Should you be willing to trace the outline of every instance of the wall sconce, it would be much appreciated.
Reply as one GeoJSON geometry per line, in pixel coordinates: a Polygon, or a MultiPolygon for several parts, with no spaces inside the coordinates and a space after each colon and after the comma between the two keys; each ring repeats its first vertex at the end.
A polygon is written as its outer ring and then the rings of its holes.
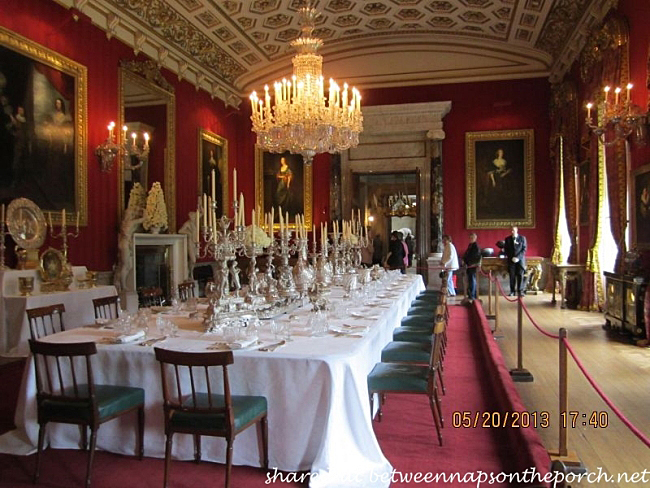
{"type": "Polygon", "coordinates": [[[138,144],[136,131],[131,134],[131,138],[127,138],[127,125],[123,126],[123,134],[121,146],[116,143],[114,134],[115,122],[110,122],[108,126],[109,133],[107,139],[95,149],[95,153],[99,161],[101,172],[111,172],[116,158],[121,150],[123,161],[123,168],[126,170],[134,170],[139,168],[148,161],[150,150],[149,142],[150,138],[147,132],[143,133],[144,143],[141,148],[138,144]],[[132,164],[133,156],[138,160],[137,164],[132,164]]]}
{"type": "Polygon", "coordinates": [[[648,114],[642,112],[638,106],[631,103],[630,94],[633,84],[627,83],[625,101],[620,100],[622,88],[618,87],[614,89],[614,102],[609,101],[610,86],[604,87],[604,99],[602,107],[603,116],[602,125],[594,125],[591,115],[592,108],[596,108],[596,119],[599,112],[597,106],[590,102],[586,104],[587,111],[586,124],[605,146],[610,146],[618,141],[627,139],[634,132],[634,139],[637,144],[642,145],[646,144],[648,114]]]}

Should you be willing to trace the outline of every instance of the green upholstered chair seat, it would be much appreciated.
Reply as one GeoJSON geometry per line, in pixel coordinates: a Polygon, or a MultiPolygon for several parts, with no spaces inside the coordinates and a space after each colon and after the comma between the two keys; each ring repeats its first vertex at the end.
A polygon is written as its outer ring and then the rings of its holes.
{"type": "Polygon", "coordinates": [[[419,293],[418,296],[428,296],[432,297],[441,296],[442,294],[443,293],[439,290],[429,289],[430,290],[425,290],[419,293]]]}
{"type": "Polygon", "coordinates": [[[415,315],[411,316],[404,317],[401,321],[400,325],[403,327],[412,327],[425,328],[431,330],[433,329],[434,319],[429,317],[415,315]]]}
{"type": "Polygon", "coordinates": [[[433,336],[432,330],[411,329],[410,327],[397,327],[393,332],[393,341],[404,342],[419,342],[429,344],[431,344],[433,336]]]}
{"type": "MultiPolygon", "coordinates": [[[[210,430],[225,431],[225,414],[215,413],[203,413],[179,411],[174,411],[171,418],[170,423],[176,431],[187,429],[208,431],[210,430]]],[[[267,399],[262,396],[247,396],[231,395],[234,420],[234,429],[238,431],[267,411],[267,399]]],[[[196,393],[196,407],[208,409],[210,405],[207,393],[196,393]]],[[[217,408],[225,406],[225,398],[223,394],[212,394],[212,406],[217,408]]],[[[188,395],[183,400],[183,405],[191,408],[195,407],[192,397],[188,395]]]]}
{"type": "Polygon", "coordinates": [[[440,301],[438,297],[426,296],[418,296],[413,299],[412,304],[414,305],[429,306],[434,307],[440,304],[440,301]]]}
{"type": "Polygon", "coordinates": [[[370,392],[389,392],[394,391],[420,393],[427,393],[429,368],[428,366],[414,365],[394,363],[377,363],[371,372],[368,377],[368,388],[370,392]]]}
{"type": "MultiPolygon", "coordinates": [[[[109,385],[94,385],[100,423],[105,419],[112,417],[128,410],[143,405],[145,392],[143,388],[109,385]]],[[[82,421],[89,423],[91,419],[90,400],[88,396],[88,385],[83,384],[78,386],[78,400],[73,400],[74,392],[71,387],[64,390],[65,395],[70,397],[71,401],[59,400],[45,400],[42,405],[42,413],[48,418],[75,423],[82,421]],[[89,400],[84,401],[83,396],[89,400]]]]}
{"type": "Polygon", "coordinates": [[[407,316],[412,316],[428,318],[432,321],[435,317],[436,313],[436,308],[415,307],[411,306],[407,312],[407,316]]]}
{"type": "Polygon", "coordinates": [[[407,362],[428,364],[430,360],[432,344],[424,342],[406,342],[398,341],[396,342],[392,342],[383,348],[381,355],[381,361],[390,363],[393,362],[407,362]]]}

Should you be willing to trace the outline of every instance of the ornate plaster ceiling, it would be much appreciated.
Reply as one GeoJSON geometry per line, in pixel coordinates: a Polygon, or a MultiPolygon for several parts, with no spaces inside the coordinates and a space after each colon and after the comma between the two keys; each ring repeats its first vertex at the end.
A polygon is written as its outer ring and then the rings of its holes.
{"type": "MultiPolygon", "coordinates": [[[[592,25],[600,21],[616,0],[310,0],[320,13],[315,34],[323,40],[324,74],[363,88],[548,76],[553,80],[561,78],[581,48],[592,25]]],[[[87,15],[111,37],[116,36],[178,74],[232,105],[237,105],[250,91],[291,73],[292,50],[288,43],[300,34],[298,10],[306,0],[55,0],[87,15]]]]}

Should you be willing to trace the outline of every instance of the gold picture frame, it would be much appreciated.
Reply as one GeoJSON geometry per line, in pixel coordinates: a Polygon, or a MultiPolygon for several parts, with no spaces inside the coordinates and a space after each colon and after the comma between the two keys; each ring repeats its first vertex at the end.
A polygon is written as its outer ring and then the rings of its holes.
{"type": "Polygon", "coordinates": [[[10,30],[0,26],[0,64],[5,82],[2,91],[2,111],[11,114],[14,134],[26,134],[23,138],[16,136],[11,149],[12,157],[4,153],[10,163],[6,174],[1,175],[0,180],[12,184],[0,187],[0,199],[4,201],[20,197],[28,198],[45,211],[56,211],[52,216],[53,224],[61,224],[62,209],[66,208],[68,225],[74,225],[79,211],[79,225],[88,225],[87,191],[87,68],[80,64],[10,30]]]}
{"type": "Polygon", "coordinates": [[[229,200],[229,191],[228,142],[225,138],[205,129],[199,129],[198,134],[198,194],[201,195],[205,194],[211,196],[211,185],[210,178],[211,170],[215,169],[218,173],[216,193],[217,193],[217,217],[226,216],[230,215],[232,202],[235,197],[234,194],[229,200]]]}
{"type": "Polygon", "coordinates": [[[288,151],[281,153],[269,153],[256,146],[255,171],[255,204],[258,211],[258,224],[263,224],[264,213],[270,212],[271,207],[275,207],[275,219],[274,228],[279,228],[278,206],[282,206],[282,213],[288,212],[290,221],[289,228],[295,228],[295,214],[304,214],[305,225],[310,229],[313,221],[313,195],[312,191],[313,185],[312,166],[304,164],[303,156],[296,154],[292,154],[288,151]],[[276,176],[280,173],[282,165],[280,161],[284,158],[287,165],[287,171],[292,172],[288,188],[283,191],[278,192],[278,181],[287,181],[287,179],[276,176]],[[281,193],[286,194],[280,202],[274,197],[281,193]],[[280,204],[286,202],[284,206],[280,204]]]}
{"type": "Polygon", "coordinates": [[[650,250],[650,164],[646,164],[636,169],[632,172],[630,206],[632,248],[641,251],[645,251],[650,250]]]}
{"type": "Polygon", "coordinates": [[[471,132],[466,132],[466,228],[474,229],[503,228],[512,226],[535,227],[534,188],[534,131],[530,129],[471,132]]]}

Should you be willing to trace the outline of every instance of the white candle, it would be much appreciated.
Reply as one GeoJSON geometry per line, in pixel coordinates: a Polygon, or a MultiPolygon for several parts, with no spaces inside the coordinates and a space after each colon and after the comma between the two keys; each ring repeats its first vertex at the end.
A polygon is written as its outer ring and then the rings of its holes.
{"type": "Polygon", "coordinates": [[[76,223],[76,230],[78,234],[79,226],[80,216],[80,212],[78,211],[77,210],[76,223]]]}
{"type": "Polygon", "coordinates": [[[316,252],[316,239],[315,224],[312,225],[313,240],[312,238],[313,244],[313,251],[316,252]]]}
{"type": "Polygon", "coordinates": [[[212,198],[216,203],[216,180],[215,171],[213,168],[211,171],[211,193],[212,198]]]}
{"type": "Polygon", "coordinates": [[[619,99],[619,95],[621,91],[621,88],[619,87],[618,86],[615,90],[615,105],[618,105],[619,99]]]}
{"type": "Polygon", "coordinates": [[[274,217],[274,207],[271,208],[270,222],[271,226],[270,227],[270,233],[271,237],[273,235],[274,217]]]}
{"type": "Polygon", "coordinates": [[[145,142],[144,147],[147,148],[149,147],[149,141],[150,137],[148,133],[146,132],[145,131],[144,136],[145,142]]]}
{"type": "Polygon", "coordinates": [[[630,92],[633,85],[632,83],[628,83],[626,86],[626,101],[629,102],[630,100],[630,92]]]}
{"type": "Polygon", "coordinates": [[[593,105],[591,102],[589,104],[588,102],[586,106],[587,110],[587,117],[591,122],[591,109],[593,105]]]}
{"type": "Polygon", "coordinates": [[[204,229],[207,228],[207,196],[204,192],[203,197],[203,225],[204,229]]]}
{"type": "Polygon", "coordinates": [[[240,225],[243,226],[245,225],[245,204],[244,197],[243,193],[240,193],[240,210],[239,208],[240,216],[240,225]]]}
{"type": "Polygon", "coordinates": [[[282,212],[281,211],[281,206],[280,208],[279,215],[280,231],[280,235],[282,236],[284,228],[282,212]]]}
{"type": "Polygon", "coordinates": [[[253,245],[255,245],[256,241],[255,240],[255,221],[256,213],[255,209],[252,210],[251,223],[251,229],[253,241],[253,245]]]}
{"type": "Polygon", "coordinates": [[[200,225],[199,218],[199,213],[197,208],[197,211],[195,215],[195,242],[197,242],[198,243],[200,239],[199,236],[199,229],[200,225]]]}
{"type": "Polygon", "coordinates": [[[63,208],[62,213],[62,227],[65,227],[66,223],[66,213],[65,208],[63,208]]]}
{"type": "Polygon", "coordinates": [[[127,139],[127,132],[128,128],[125,124],[122,128],[123,132],[123,138],[122,142],[125,143],[126,143],[127,139]]]}
{"type": "Polygon", "coordinates": [[[51,212],[48,212],[48,221],[51,232],[53,229],[53,227],[51,217],[51,212]]]}
{"type": "Polygon", "coordinates": [[[132,136],[133,141],[133,145],[135,148],[136,142],[136,134],[134,131],[131,136],[132,136]]]}

